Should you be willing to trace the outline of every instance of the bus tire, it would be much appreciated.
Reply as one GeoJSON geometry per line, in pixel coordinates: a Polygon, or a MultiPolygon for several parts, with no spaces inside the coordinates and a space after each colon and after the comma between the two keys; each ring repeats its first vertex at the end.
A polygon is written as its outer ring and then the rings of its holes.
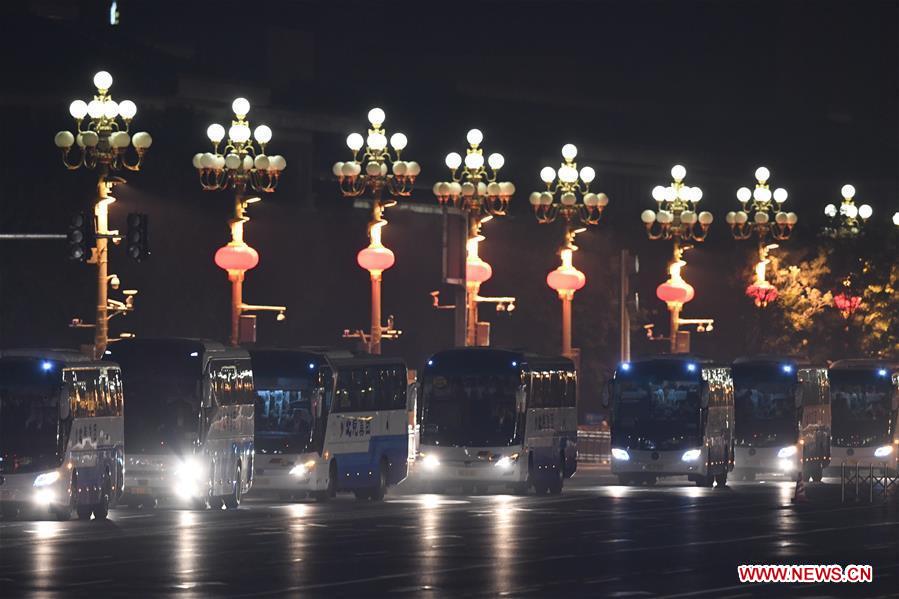
{"type": "Polygon", "coordinates": [[[98,503],[94,504],[92,510],[95,520],[105,520],[108,515],[111,499],[111,493],[112,493],[110,480],[108,472],[103,479],[100,495],[98,503]]]}
{"type": "Polygon", "coordinates": [[[821,482],[823,478],[823,468],[819,465],[812,469],[811,475],[811,479],[815,482],[821,482]]]}
{"type": "Polygon", "coordinates": [[[379,465],[377,485],[371,490],[370,495],[372,501],[382,501],[387,493],[387,485],[388,481],[389,467],[386,459],[382,458],[379,465]]]}
{"type": "Polygon", "coordinates": [[[322,491],[317,491],[312,493],[313,498],[319,503],[323,503],[336,496],[336,489],[338,474],[337,464],[335,460],[331,460],[329,467],[329,475],[327,488],[322,491]]]}
{"type": "Polygon", "coordinates": [[[728,473],[726,469],[725,471],[721,473],[714,476],[714,481],[718,488],[722,488],[726,487],[727,483],[728,473]]]}
{"type": "Polygon", "coordinates": [[[562,493],[564,482],[564,460],[562,460],[554,471],[552,480],[547,486],[549,492],[553,495],[559,495],[562,493]]]}
{"type": "Polygon", "coordinates": [[[90,520],[91,516],[93,512],[93,506],[89,504],[78,504],[76,507],[76,511],[79,519],[84,520],[90,520]]]}
{"type": "Polygon", "coordinates": [[[235,474],[235,479],[231,493],[223,498],[226,509],[233,510],[238,508],[240,504],[242,496],[242,466],[240,461],[238,461],[235,474]]]}

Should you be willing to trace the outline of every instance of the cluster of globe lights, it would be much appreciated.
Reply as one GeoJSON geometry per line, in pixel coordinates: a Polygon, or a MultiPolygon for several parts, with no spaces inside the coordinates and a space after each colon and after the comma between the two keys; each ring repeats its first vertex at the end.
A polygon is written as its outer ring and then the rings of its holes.
{"type": "Polygon", "coordinates": [[[786,240],[799,219],[794,212],[786,212],[781,209],[788,196],[787,189],[777,188],[772,192],[768,185],[770,170],[763,166],[756,169],[755,174],[757,181],[754,191],[744,186],[737,190],[736,196],[741,205],[741,210],[728,212],[725,220],[731,227],[735,239],[747,239],[756,231],[761,242],[769,232],[774,239],[786,240]],[[774,223],[770,223],[772,212],[774,223]]]}
{"type": "Polygon", "coordinates": [[[857,226],[857,219],[859,218],[864,222],[873,215],[873,208],[867,204],[856,206],[853,199],[856,193],[854,186],[850,184],[842,185],[841,192],[843,200],[839,207],[833,204],[829,204],[825,207],[824,212],[827,217],[834,219],[840,218],[845,225],[851,228],[857,226]]]}
{"type": "Polygon", "coordinates": [[[543,223],[553,222],[560,213],[570,223],[576,215],[584,224],[593,225],[598,224],[603,211],[608,204],[609,198],[603,193],[590,192],[589,187],[596,177],[596,171],[591,166],[584,166],[578,171],[577,165],[574,161],[577,155],[577,148],[572,144],[565,144],[562,149],[563,162],[557,171],[548,165],[540,171],[540,176],[547,187],[546,191],[530,193],[529,200],[534,209],[538,222],[543,223]]]}
{"type": "Polygon", "coordinates": [[[386,186],[391,195],[404,197],[410,195],[416,178],[420,173],[420,165],[414,161],[402,161],[401,152],[406,148],[408,140],[405,134],[397,132],[389,137],[389,149],[387,132],[382,126],[386,118],[385,112],[380,108],[371,108],[367,116],[371,126],[365,139],[361,134],[354,132],[347,137],[346,144],[353,154],[353,159],[346,162],[337,162],[333,165],[332,172],[338,179],[342,194],[347,197],[357,197],[368,189],[379,190],[386,186]],[[365,147],[360,158],[359,153],[365,147]],[[390,148],[395,154],[391,155],[390,148]]]}
{"type": "Polygon", "coordinates": [[[702,197],[702,190],[698,187],[690,187],[683,183],[687,170],[681,165],[676,165],[670,170],[673,181],[668,187],[656,186],[652,191],[652,197],[658,204],[658,211],[644,210],[641,215],[641,219],[646,227],[650,239],[691,239],[702,241],[705,237],[714,217],[710,212],[704,211],[697,213],[696,209],[702,197]],[[694,228],[697,223],[701,226],[699,232],[694,228]]]}
{"type": "Polygon", "coordinates": [[[499,170],[506,164],[503,155],[499,153],[490,153],[486,160],[486,166],[482,147],[483,133],[478,129],[470,129],[466,136],[469,145],[464,160],[459,153],[451,152],[445,157],[445,163],[451,172],[452,180],[434,183],[433,192],[441,205],[452,201],[454,206],[475,214],[501,216],[505,214],[510,200],[515,191],[514,183],[497,181],[499,170]]]}
{"type": "Polygon", "coordinates": [[[109,93],[114,78],[106,71],[99,71],[92,78],[98,92],[90,102],[75,100],[70,104],[69,111],[76,122],[76,135],[69,131],[61,131],[56,134],[54,141],[55,145],[62,150],[64,163],[71,171],[80,167],[94,168],[99,164],[104,165],[115,171],[123,166],[130,170],[138,170],[144,153],[152,145],[152,138],[148,132],[139,132],[131,136],[129,132],[130,124],[138,109],[132,100],[114,101],[109,93]],[[77,144],[81,151],[81,156],[78,162],[70,163],[68,157],[71,148],[77,144]],[[125,153],[129,146],[133,146],[137,155],[136,161],[132,163],[126,162],[125,153]],[[89,117],[89,121],[85,125],[85,117],[89,117]]]}
{"type": "Polygon", "coordinates": [[[249,187],[258,192],[270,192],[275,189],[281,172],[286,166],[286,159],[280,155],[265,155],[265,147],[272,137],[272,130],[266,125],[258,125],[252,133],[246,117],[250,109],[250,102],[244,98],[237,98],[231,103],[235,118],[227,132],[222,124],[214,123],[207,128],[207,136],[213,145],[213,151],[195,154],[192,161],[200,176],[203,190],[220,190],[231,187],[242,193],[249,187]],[[224,148],[219,153],[219,146],[228,133],[224,148]],[[260,145],[258,150],[253,140],[260,145]]]}

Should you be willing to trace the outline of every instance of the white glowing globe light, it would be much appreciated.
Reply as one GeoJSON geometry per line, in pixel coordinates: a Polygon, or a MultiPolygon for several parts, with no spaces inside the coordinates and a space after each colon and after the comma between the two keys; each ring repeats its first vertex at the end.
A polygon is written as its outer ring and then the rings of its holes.
{"type": "Polygon", "coordinates": [[[404,149],[407,145],[408,140],[405,134],[398,132],[391,135],[390,140],[390,145],[396,150],[400,151],[404,149]]]}
{"type": "Polygon", "coordinates": [[[853,185],[848,184],[841,187],[841,193],[842,197],[847,198],[851,198],[855,196],[856,191],[853,185]]]}
{"type": "Polygon", "coordinates": [[[464,160],[466,168],[471,169],[478,169],[482,167],[484,163],[484,159],[482,154],[476,153],[471,153],[466,155],[465,160],[464,160]]]}
{"type": "Polygon", "coordinates": [[[344,162],[338,161],[332,167],[332,172],[335,176],[340,177],[342,176],[344,162]]]}
{"type": "Polygon", "coordinates": [[[798,221],[798,215],[794,212],[791,212],[787,213],[787,224],[791,225],[795,225],[798,221]]]}
{"type": "Polygon", "coordinates": [[[466,138],[469,144],[473,146],[479,145],[483,140],[483,136],[482,132],[478,129],[472,129],[467,132],[466,138]]]}
{"type": "Polygon", "coordinates": [[[703,193],[700,187],[691,187],[691,195],[690,200],[694,203],[698,202],[703,198],[703,193]]]}
{"type": "Polygon", "coordinates": [[[768,202],[771,198],[771,192],[768,188],[758,187],[753,191],[753,196],[757,201],[762,202],[768,202]]]}
{"type": "Polygon", "coordinates": [[[726,214],[725,219],[726,223],[730,225],[735,224],[736,217],[736,213],[732,211],[731,211],[726,214]]]}
{"type": "Polygon", "coordinates": [[[677,198],[677,190],[672,186],[668,186],[670,187],[665,188],[665,198],[664,196],[665,201],[672,202],[677,198]]]}
{"type": "Polygon", "coordinates": [[[653,223],[656,219],[656,215],[654,211],[650,210],[644,210],[641,214],[641,219],[644,224],[649,224],[653,223]]]}
{"type": "Polygon", "coordinates": [[[260,154],[255,157],[254,162],[254,166],[257,170],[261,171],[265,171],[269,169],[270,165],[270,161],[269,157],[262,154],[260,154]]]}
{"type": "Polygon", "coordinates": [[[540,174],[541,180],[548,184],[552,183],[556,176],[556,170],[549,166],[541,168],[540,174]]]}
{"type": "Polygon", "coordinates": [[[202,167],[201,160],[201,159],[203,155],[202,153],[198,153],[193,156],[192,163],[193,167],[198,169],[202,167]]]}
{"type": "Polygon", "coordinates": [[[589,184],[595,179],[596,175],[595,171],[592,167],[586,166],[580,170],[580,179],[589,184]]]}
{"type": "Polygon", "coordinates": [[[142,150],[149,148],[152,144],[152,138],[150,134],[144,131],[135,134],[132,139],[132,143],[135,148],[142,150]]]}
{"type": "Polygon", "coordinates": [[[670,172],[672,177],[676,182],[680,182],[685,178],[686,174],[686,170],[684,166],[680,165],[675,165],[670,172]]]}
{"type": "Polygon", "coordinates": [[[742,187],[737,190],[736,194],[737,198],[741,203],[745,203],[749,201],[752,196],[751,190],[746,187],[742,187]]]}
{"type": "Polygon", "coordinates": [[[677,194],[678,198],[685,201],[690,199],[691,195],[691,187],[684,185],[678,189],[677,194]]]}
{"type": "Polygon", "coordinates": [[[829,204],[825,207],[824,211],[825,215],[832,218],[832,217],[836,216],[837,212],[836,206],[833,204],[829,204]]]}
{"type": "Polygon", "coordinates": [[[456,170],[460,166],[462,162],[462,158],[459,154],[455,152],[451,152],[446,156],[445,161],[446,166],[452,170],[456,170]]]}
{"type": "Polygon", "coordinates": [[[770,172],[768,168],[763,166],[756,169],[755,174],[756,179],[761,183],[765,183],[770,177],[770,172]]]}
{"type": "Polygon", "coordinates": [[[858,212],[859,215],[863,220],[867,220],[873,214],[873,210],[871,206],[867,204],[864,204],[859,207],[858,212]]]}
{"type": "Polygon", "coordinates": [[[745,224],[748,220],[748,214],[744,211],[741,210],[736,213],[735,218],[735,222],[740,225],[745,224]]]}
{"type": "Polygon", "coordinates": [[[564,165],[560,167],[558,172],[560,180],[566,183],[573,183],[577,181],[578,175],[578,171],[573,166],[564,165]]]}
{"type": "Polygon", "coordinates": [[[789,219],[788,214],[784,212],[777,212],[775,216],[775,222],[780,225],[787,224],[789,219]]]}
{"type": "Polygon", "coordinates": [[[61,131],[56,134],[54,141],[55,145],[59,148],[69,148],[73,145],[74,141],[74,136],[71,132],[67,131],[61,131]]]}
{"type": "Polygon", "coordinates": [[[577,147],[573,144],[565,144],[562,148],[562,155],[564,159],[570,161],[574,159],[577,155],[577,147]]]}
{"type": "Polygon", "coordinates": [[[841,208],[841,210],[844,214],[850,218],[854,218],[858,216],[858,208],[854,205],[849,204],[849,205],[844,204],[841,208]]]}
{"type": "Polygon", "coordinates": [[[697,216],[695,212],[690,210],[684,210],[680,215],[680,220],[685,224],[690,225],[694,224],[697,220],[697,216]]]}
{"type": "Polygon", "coordinates": [[[372,176],[377,176],[381,174],[380,164],[376,162],[367,162],[365,169],[367,175],[372,176]]]}
{"type": "Polygon", "coordinates": [[[493,153],[488,156],[488,163],[492,170],[498,170],[504,166],[504,158],[502,154],[498,153],[493,153]]]}
{"type": "Polygon", "coordinates": [[[892,217],[892,221],[895,226],[899,226],[899,211],[897,211],[892,217]]]}
{"type": "Polygon", "coordinates": [[[380,108],[376,107],[369,110],[367,116],[368,120],[373,126],[378,127],[385,121],[386,117],[385,111],[380,108]]]}
{"type": "Polygon", "coordinates": [[[420,164],[415,161],[411,161],[407,163],[407,176],[413,177],[417,177],[421,171],[420,164]]]}
{"type": "Polygon", "coordinates": [[[781,203],[785,202],[788,196],[787,191],[783,188],[776,188],[773,193],[773,197],[776,202],[781,203]]]}
{"type": "Polygon", "coordinates": [[[364,140],[361,134],[357,133],[352,133],[346,138],[346,143],[349,148],[350,149],[355,152],[361,149],[364,143],[364,140]]]}
{"type": "Polygon", "coordinates": [[[93,100],[87,104],[87,111],[89,116],[94,119],[100,118],[104,113],[104,108],[103,103],[97,100],[93,100]]]}
{"type": "Polygon", "coordinates": [[[769,216],[767,212],[756,212],[754,216],[755,222],[759,224],[765,224],[769,222],[769,216]]]}
{"type": "Polygon", "coordinates": [[[366,142],[369,148],[376,151],[380,151],[385,149],[387,145],[387,140],[386,136],[381,133],[372,133],[368,135],[366,142]]]}
{"type": "Polygon", "coordinates": [[[119,113],[124,119],[129,120],[133,119],[137,112],[137,108],[134,102],[130,100],[124,100],[119,103],[119,113]]]}
{"type": "Polygon", "coordinates": [[[713,221],[713,215],[709,212],[705,211],[699,213],[698,218],[700,224],[706,226],[710,225],[713,221]]]}
{"type": "Polygon", "coordinates": [[[540,204],[540,196],[541,196],[540,192],[532,192],[529,197],[529,200],[530,204],[536,206],[540,204]]]}
{"type": "Polygon", "coordinates": [[[84,118],[88,111],[88,105],[82,100],[74,100],[70,105],[69,109],[70,115],[74,118],[79,120],[84,118]]]}
{"type": "Polygon", "coordinates": [[[597,201],[600,207],[604,207],[609,204],[609,200],[608,196],[604,193],[599,193],[597,196],[597,201]]]}
{"type": "Polygon", "coordinates": [[[266,144],[271,140],[272,136],[272,130],[266,125],[259,125],[254,129],[253,135],[254,139],[261,144],[266,144]]]}
{"type": "Polygon", "coordinates": [[[228,135],[231,140],[238,143],[243,143],[249,140],[251,132],[248,126],[240,124],[238,125],[232,125],[229,129],[228,135]]]}
{"type": "Polygon", "coordinates": [[[119,112],[119,107],[117,102],[110,100],[104,103],[104,116],[109,119],[113,119],[117,117],[119,112]]]}
{"type": "Polygon", "coordinates": [[[270,169],[277,171],[283,171],[286,167],[286,159],[281,155],[274,155],[269,157],[270,165],[270,169]]]}
{"type": "Polygon", "coordinates": [[[210,125],[207,129],[207,136],[213,143],[217,143],[221,142],[225,134],[225,130],[223,126],[219,124],[215,123],[210,125]]]}
{"type": "Polygon", "coordinates": [[[652,193],[652,198],[658,202],[665,200],[666,194],[666,187],[658,185],[653,188],[652,193]]]}
{"type": "Polygon", "coordinates": [[[232,105],[232,109],[235,115],[242,117],[247,115],[250,109],[250,105],[249,101],[245,98],[240,97],[233,100],[232,105]]]}
{"type": "Polygon", "coordinates": [[[106,71],[99,71],[94,75],[93,80],[94,85],[100,90],[107,90],[112,86],[113,80],[111,74],[106,71]]]}
{"type": "Polygon", "coordinates": [[[658,222],[662,224],[670,224],[673,220],[673,213],[667,210],[663,210],[658,212],[657,217],[658,222]]]}
{"type": "MultiPolygon", "coordinates": [[[[229,153],[225,158],[225,166],[230,170],[235,170],[239,169],[242,164],[242,160],[240,156],[233,153],[229,153]]],[[[211,163],[209,160],[205,160],[203,164],[209,163],[210,167],[214,162],[214,156],[211,163]]]]}
{"type": "Polygon", "coordinates": [[[406,162],[402,161],[394,161],[392,165],[392,170],[393,174],[400,177],[405,176],[408,168],[406,162]]]}

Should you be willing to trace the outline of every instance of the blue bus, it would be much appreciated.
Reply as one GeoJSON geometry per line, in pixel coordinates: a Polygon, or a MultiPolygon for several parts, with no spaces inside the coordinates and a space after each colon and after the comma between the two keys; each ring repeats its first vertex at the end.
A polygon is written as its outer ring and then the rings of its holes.
{"type": "Polygon", "coordinates": [[[360,500],[381,501],[390,487],[406,479],[410,449],[408,418],[408,375],[406,366],[401,360],[374,356],[355,356],[349,352],[314,349],[258,349],[250,351],[256,380],[255,411],[257,452],[255,485],[260,492],[267,492],[284,497],[309,495],[322,502],[341,492],[352,492],[360,500]]]}
{"type": "Polygon", "coordinates": [[[414,477],[418,483],[439,492],[450,486],[461,486],[464,492],[487,490],[491,486],[502,486],[519,493],[527,493],[531,487],[539,494],[561,494],[565,478],[572,477],[577,468],[577,376],[573,362],[567,358],[488,348],[455,348],[436,353],[428,360],[421,377],[419,422],[420,442],[414,477]]]}

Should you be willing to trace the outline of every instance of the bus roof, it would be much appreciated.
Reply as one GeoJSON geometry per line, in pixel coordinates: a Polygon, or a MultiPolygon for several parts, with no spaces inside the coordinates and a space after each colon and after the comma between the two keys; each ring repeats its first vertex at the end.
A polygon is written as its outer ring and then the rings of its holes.
{"type": "Polygon", "coordinates": [[[47,360],[62,363],[64,367],[69,365],[81,367],[102,366],[107,367],[112,364],[109,362],[101,362],[93,359],[75,350],[69,349],[45,348],[28,348],[24,349],[17,349],[3,350],[0,354],[0,359],[5,359],[9,358],[14,359],[47,360]]]}
{"type": "Polygon", "coordinates": [[[539,368],[553,368],[563,370],[574,370],[574,363],[569,359],[562,356],[542,355],[526,351],[483,347],[467,347],[463,348],[456,348],[440,351],[432,355],[426,363],[429,368],[456,367],[473,363],[482,365],[485,369],[502,364],[509,364],[520,365],[524,370],[539,368]]]}
{"type": "Polygon", "coordinates": [[[841,369],[850,370],[866,370],[885,369],[893,371],[899,370],[899,363],[887,360],[867,359],[843,359],[835,362],[830,365],[831,370],[841,369]]]}

